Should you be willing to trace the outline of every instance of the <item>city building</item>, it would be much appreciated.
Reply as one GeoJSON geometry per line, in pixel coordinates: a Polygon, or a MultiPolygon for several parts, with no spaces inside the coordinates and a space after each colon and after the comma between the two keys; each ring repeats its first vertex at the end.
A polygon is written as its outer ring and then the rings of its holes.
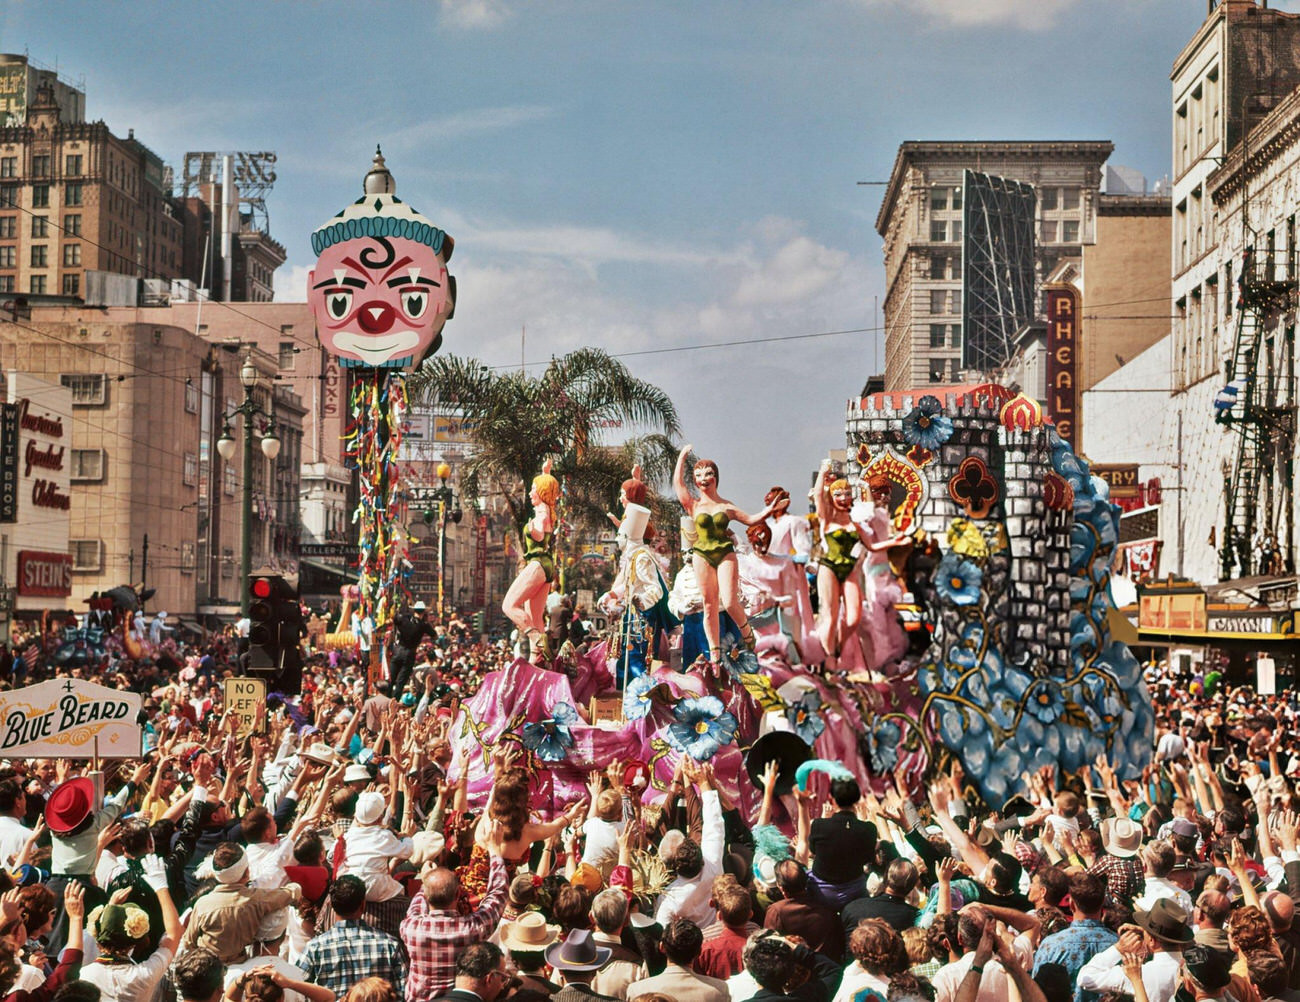
{"type": "Polygon", "coordinates": [[[891,392],[932,384],[957,383],[962,371],[962,331],[963,175],[968,169],[1036,186],[1036,272],[1039,283],[1065,257],[1080,257],[1084,247],[1097,240],[1097,218],[1105,162],[1114,148],[1110,142],[905,142],[900,146],[875,225],[884,242],[886,282],[885,313],[886,355],[885,388],[891,392]]]}
{"type": "Polygon", "coordinates": [[[80,123],[85,121],[85,93],[83,85],[70,83],[60,78],[56,70],[37,66],[24,54],[0,53],[0,127],[21,126],[26,122],[29,105],[41,88],[47,87],[52,90],[54,98],[61,110],[62,121],[66,123],[80,123]]]}
{"type": "Polygon", "coordinates": [[[25,123],[0,127],[0,293],[79,296],[85,291],[87,270],[166,280],[180,276],[182,229],[164,185],[162,160],[129,133],[125,140],[113,135],[104,123],[65,119],[52,86],[43,83],[27,106],[25,123]]]}
{"type": "MultiPolygon", "coordinates": [[[[238,607],[242,454],[225,463],[214,447],[229,416],[245,397],[238,373],[246,357],[252,357],[260,375],[253,399],[272,418],[282,445],[274,462],[256,450],[253,471],[253,566],[271,566],[288,575],[297,571],[299,472],[304,455],[303,420],[307,410],[290,385],[277,383],[280,358],[240,342],[218,346],[177,324],[164,309],[34,306],[30,317],[17,323],[0,320],[0,369],[18,370],[44,382],[68,388],[71,396],[67,438],[70,505],[67,550],[71,557],[71,595],[51,606],[84,611],[84,600],[94,592],[126,583],[157,589],[149,607],[189,618],[203,613],[228,615],[238,607]]],[[[233,419],[231,433],[242,444],[243,426],[233,419]]],[[[260,419],[253,430],[259,438],[267,428],[260,419]]]]}

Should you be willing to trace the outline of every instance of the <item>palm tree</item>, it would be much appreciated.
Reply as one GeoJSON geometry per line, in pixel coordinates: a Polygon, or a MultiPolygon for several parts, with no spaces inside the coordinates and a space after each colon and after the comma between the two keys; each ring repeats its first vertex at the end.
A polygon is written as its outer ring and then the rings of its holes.
{"type": "Polygon", "coordinates": [[[505,499],[517,532],[521,532],[531,510],[527,494],[546,457],[552,457],[554,474],[565,487],[568,519],[592,525],[606,522],[603,512],[612,508],[633,464],[641,464],[648,485],[666,482],[676,457],[672,437],[680,433],[678,415],[670,398],[659,387],[634,377],[626,366],[599,349],[585,348],[551,360],[541,375],[495,370],[477,360],[451,355],[430,357],[407,381],[411,404],[438,404],[459,410],[475,449],[460,473],[465,496],[498,490],[505,499]],[[633,433],[618,445],[599,444],[602,433],[622,427],[633,433]]]}

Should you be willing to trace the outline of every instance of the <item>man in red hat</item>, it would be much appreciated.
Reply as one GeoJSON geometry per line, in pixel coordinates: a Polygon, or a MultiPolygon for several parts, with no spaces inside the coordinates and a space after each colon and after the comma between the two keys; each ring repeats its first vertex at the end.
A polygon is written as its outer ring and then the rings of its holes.
{"type": "MultiPolygon", "coordinates": [[[[102,806],[96,807],[96,787],[94,774],[68,779],[55,789],[47,800],[44,813],[52,838],[50,889],[60,900],[68,883],[75,881],[84,888],[87,906],[92,909],[106,901],[103,891],[93,883],[93,870],[99,852],[98,835],[120,816],[126,803],[147,781],[151,766],[146,760],[136,767],[127,783],[117,794],[105,798],[102,806]]],[[[67,932],[66,915],[61,911],[49,936],[50,953],[54,954],[65,945],[67,932]]]]}

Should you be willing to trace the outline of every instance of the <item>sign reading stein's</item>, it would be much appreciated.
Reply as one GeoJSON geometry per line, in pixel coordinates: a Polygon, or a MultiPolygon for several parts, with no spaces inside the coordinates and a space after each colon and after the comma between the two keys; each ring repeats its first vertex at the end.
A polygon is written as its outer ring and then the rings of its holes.
{"type": "Polygon", "coordinates": [[[143,696],[76,679],[59,678],[21,689],[0,693],[0,758],[29,757],[98,758],[134,758],[142,755],[142,729],[138,721],[143,696]]]}

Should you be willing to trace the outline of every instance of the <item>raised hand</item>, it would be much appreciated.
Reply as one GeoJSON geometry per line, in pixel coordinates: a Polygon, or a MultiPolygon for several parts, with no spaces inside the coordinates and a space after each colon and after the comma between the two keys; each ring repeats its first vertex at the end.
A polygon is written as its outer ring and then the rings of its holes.
{"type": "Polygon", "coordinates": [[[84,918],[85,913],[84,900],[84,889],[78,881],[73,880],[69,882],[65,889],[64,896],[64,904],[67,914],[74,918],[84,918]]]}

